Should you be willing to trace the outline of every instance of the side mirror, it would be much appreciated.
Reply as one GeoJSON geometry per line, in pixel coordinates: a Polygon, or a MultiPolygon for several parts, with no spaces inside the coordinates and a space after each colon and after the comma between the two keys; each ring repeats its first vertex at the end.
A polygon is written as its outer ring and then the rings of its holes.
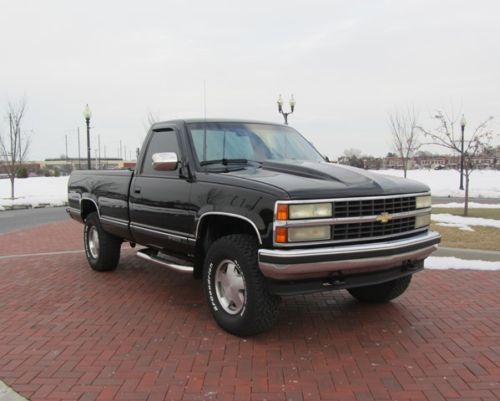
{"type": "Polygon", "coordinates": [[[156,153],[152,155],[152,163],[154,170],[161,171],[172,171],[177,169],[178,162],[178,158],[176,152],[164,152],[162,153],[156,153]]]}

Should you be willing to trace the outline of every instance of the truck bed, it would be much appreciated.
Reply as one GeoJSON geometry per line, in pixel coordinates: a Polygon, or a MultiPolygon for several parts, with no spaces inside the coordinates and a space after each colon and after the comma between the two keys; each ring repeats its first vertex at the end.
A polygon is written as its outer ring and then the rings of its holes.
{"type": "Polygon", "coordinates": [[[114,233],[125,238],[130,238],[128,227],[129,221],[129,215],[128,202],[130,185],[134,172],[130,170],[82,170],[72,172],[68,185],[68,202],[71,216],[78,219],[80,213],[82,200],[87,200],[94,203],[97,208],[100,217],[104,225],[108,219],[121,223],[124,229],[117,233],[114,233]]]}

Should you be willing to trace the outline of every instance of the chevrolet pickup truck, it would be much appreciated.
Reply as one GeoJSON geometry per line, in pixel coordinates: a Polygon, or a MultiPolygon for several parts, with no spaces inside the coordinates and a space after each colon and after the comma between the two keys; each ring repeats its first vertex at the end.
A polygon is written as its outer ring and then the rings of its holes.
{"type": "Polygon", "coordinates": [[[413,274],[424,269],[424,259],[436,249],[441,237],[430,229],[431,197],[427,186],[411,180],[381,175],[359,169],[328,163],[314,147],[293,128],[280,124],[235,120],[190,119],[156,123],[150,128],[134,171],[128,170],[75,171],[71,175],[68,189],[69,215],[84,224],[83,234],[86,257],[91,268],[98,272],[111,271],[118,266],[122,242],[141,245],[136,255],[148,262],[202,279],[207,304],[216,322],[226,331],[241,336],[253,335],[271,328],[277,316],[282,296],[345,289],[359,301],[372,303],[387,302],[399,296],[408,288],[413,274]]]}

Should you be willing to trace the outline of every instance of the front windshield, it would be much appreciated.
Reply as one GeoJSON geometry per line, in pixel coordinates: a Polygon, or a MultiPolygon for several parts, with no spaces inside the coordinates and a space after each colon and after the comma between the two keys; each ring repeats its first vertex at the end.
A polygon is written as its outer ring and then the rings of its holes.
{"type": "Polygon", "coordinates": [[[307,161],[320,162],[324,160],[311,144],[292,128],[277,125],[254,123],[214,122],[201,122],[199,123],[189,123],[188,126],[198,159],[201,164],[220,161],[254,161],[258,162],[269,161],[289,162],[300,161],[307,161]]]}

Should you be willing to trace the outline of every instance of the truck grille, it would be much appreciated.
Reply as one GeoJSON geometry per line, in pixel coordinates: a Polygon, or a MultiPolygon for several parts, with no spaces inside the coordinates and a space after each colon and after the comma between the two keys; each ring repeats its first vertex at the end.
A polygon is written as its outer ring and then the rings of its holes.
{"type": "MultiPolygon", "coordinates": [[[[416,206],[416,199],[413,195],[412,197],[386,198],[377,199],[359,200],[337,201],[333,202],[333,214],[336,218],[349,217],[371,216],[380,214],[386,212],[391,214],[415,210],[416,206]]],[[[350,224],[351,227],[354,224],[350,224]]]]}
{"type": "Polygon", "coordinates": [[[414,216],[392,220],[386,223],[382,223],[377,221],[373,222],[368,222],[344,224],[336,224],[332,226],[332,240],[349,240],[360,239],[404,233],[415,229],[415,216],[414,216]]]}

